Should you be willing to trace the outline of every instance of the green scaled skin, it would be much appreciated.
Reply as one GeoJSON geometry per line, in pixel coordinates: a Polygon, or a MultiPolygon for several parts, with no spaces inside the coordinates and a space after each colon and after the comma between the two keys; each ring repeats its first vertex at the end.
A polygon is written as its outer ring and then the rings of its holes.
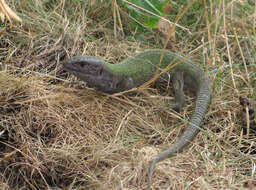
{"type": "Polygon", "coordinates": [[[183,82],[191,89],[196,92],[197,97],[194,111],[186,129],[177,142],[164,151],[155,156],[151,161],[149,169],[148,181],[149,189],[150,189],[152,181],[152,175],[156,164],[160,161],[172,156],[176,153],[181,152],[184,147],[189,144],[200,130],[200,125],[204,117],[210,102],[211,90],[211,83],[208,77],[202,69],[194,64],[194,63],[178,54],[166,50],[155,49],[151,50],[146,50],[128,58],[118,64],[110,64],[98,58],[90,56],[77,56],[72,58],[64,64],[64,69],[81,79],[87,82],[88,86],[93,87],[100,91],[108,93],[114,93],[124,91],[142,85],[153,77],[158,70],[160,72],[171,64],[174,65],[163,75],[165,78],[168,73],[174,85],[175,97],[177,104],[174,108],[178,110],[183,106],[184,101],[183,82]]]}

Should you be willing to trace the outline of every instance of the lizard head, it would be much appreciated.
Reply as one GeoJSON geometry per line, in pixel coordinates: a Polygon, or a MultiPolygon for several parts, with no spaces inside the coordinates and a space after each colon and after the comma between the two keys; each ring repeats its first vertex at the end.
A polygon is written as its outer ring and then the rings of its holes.
{"type": "Polygon", "coordinates": [[[130,77],[118,76],[111,72],[107,68],[104,61],[95,57],[91,56],[75,56],[68,61],[63,65],[64,69],[65,70],[86,82],[89,87],[95,88],[100,91],[108,93],[114,93],[119,92],[130,89],[133,87],[133,81],[130,77]]]}

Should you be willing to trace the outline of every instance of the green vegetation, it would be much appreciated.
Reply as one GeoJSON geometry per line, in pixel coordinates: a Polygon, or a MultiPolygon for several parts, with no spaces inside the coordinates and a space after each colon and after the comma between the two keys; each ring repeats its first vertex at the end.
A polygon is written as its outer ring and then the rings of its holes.
{"type": "MultiPolygon", "coordinates": [[[[166,149],[177,139],[184,129],[193,109],[194,101],[194,93],[186,92],[186,105],[180,114],[166,109],[158,109],[165,106],[167,102],[173,103],[173,99],[167,96],[166,86],[141,90],[135,94],[105,95],[83,86],[79,81],[62,70],[62,64],[72,56],[82,54],[98,56],[113,64],[144,49],[164,47],[167,35],[154,26],[164,18],[170,20],[169,24],[177,24],[167,48],[191,58],[196,64],[200,64],[215,82],[211,105],[203,124],[205,131],[199,134],[185,151],[157,165],[153,178],[153,189],[253,189],[256,185],[254,168],[256,151],[255,140],[255,118],[246,117],[246,108],[240,105],[239,97],[254,98],[256,94],[256,6],[254,1],[249,0],[239,1],[223,0],[178,1],[171,1],[171,6],[166,10],[166,1],[129,1],[159,16],[157,18],[151,15],[147,20],[148,14],[137,8],[123,4],[126,1],[76,0],[19,0],[7,0],[8,5],[22,18],[23,23],[14,23],[11,29],[8,21],[0,22],[0,179],[0,190],[27,189],[76,189],[145,189],[147,184],[147,173],[148,161],[161,150],[166,149]],[[135,24],[135,19],[142,24],[135,24]]],[[[168,29],[168,25],[163,25],[168,29]]]]}
{"type": "Polygon", "coordinates": [[[157,23],[159,20],[161,15],[162,17],[163,15],[163,10],[164,6],[168,5],[169,1],[170,0],[161,1],[147,0],[145,1],[131,0],[126,2],[121,1],[119,2],[122,2],[123,6],[127,8],[127,11],[129,15],[132,19],[134,21],[133,24],[136,27],[141,27],[141,26],[149,28],[156,28],[157,23]]]}

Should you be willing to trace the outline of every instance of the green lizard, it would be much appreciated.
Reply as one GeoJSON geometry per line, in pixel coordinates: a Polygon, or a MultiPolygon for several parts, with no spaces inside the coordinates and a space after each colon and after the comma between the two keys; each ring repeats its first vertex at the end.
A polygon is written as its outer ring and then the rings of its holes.
{"type": "Polygon", "coordinates": [[[184,98],[183,85],[184,83],[193,90],[195,90],[197,95],[195,109],[186,129],[178,141],[169,148],[154,157],[151,161],[149,169],[148,182],[149,188],[151,187],[152,179],[152,175],[156,164],[164,159],[168,158],[181,151],[186,145],[190,143],[195,135],[199,132],[201,123],[209,105],[211,92],[211,83],[208,77],[201,68],[192,63],[193,62],[175,53],[165,50],[156,49],[154,50],[146,50],[128,58],[118,64],[110,64],[98,58],[91,56],[76,56],[72,58],[64,64],[64,69],[87,83],[88,87],[93,87],[100,91],[108,93],[114,93],[124,91],[141,85],[150,80],[159,71],[163,71],[168,70],[157,79],[159,80],[165,79],[168,76],[172,80],[174,88],[176,102],[175,109],[178,110],[184,105],[184,98]],[[170,65],[174,65],[171,69],[170,65]]]}

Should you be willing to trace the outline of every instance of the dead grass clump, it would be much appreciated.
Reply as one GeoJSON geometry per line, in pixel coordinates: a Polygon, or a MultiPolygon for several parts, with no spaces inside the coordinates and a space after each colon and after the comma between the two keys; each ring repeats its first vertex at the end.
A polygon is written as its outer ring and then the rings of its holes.
{"type": "MultiPolygon", "coordinates": [[[[111,1],[104,1],[101,6],[93,3],[89,5],[83,1],[54,1],[22,0],[18,2],[10,0],[10,4],[15,2],[16,8],[24,23],[16,25],[10,30],[7,23],[2,24],[3,32],[0,38],[0,66],[0,187],[5,190],[16,189],[72,189],[146,189],[148,164],[152,157],[175,142],[183,131],[193,110],[194,99],[192,94],[186,97],[186,105],[181,113],[176,113],[166,109],[158,109],[173,103],[173,99],[167,96],[166,89],[144,89],[135,93],[120,95],[105,95],[83,86],[73,77],[62,70],[62,63],[74,55],[82,54],[98,56],[112,63],[116,63],[144,49],[162,47],[155,33],[145,32],[145,42],[139,42],[135,36],[128,31],[124,40],[116,39],[113,30],[113,19],[107,16],[112,12],[105,8],[111,5],[111,1]]],[[[197,13],[202,16],[196,21],[196,26],[191,26],[188,21],[180,20],[191,32],[176,31],[176,44],[186,55],[190,55],[196,64],[200,62],[214,82],[214,87],[211,105],[203,123],[204,129],[184,152],[170,159],[165,160],[157,165],[153,178],[153,189],[253,189],[255,185],[255,133],[245,118],[246,114],[239,103],[239,97],[255,97],[255,45],[255,11],[250,3],[229,1],[225,4],[221,1],[211,2],[204,2],[203,11],[192,8],[187,10],[191,14],[197,13]]]]}

